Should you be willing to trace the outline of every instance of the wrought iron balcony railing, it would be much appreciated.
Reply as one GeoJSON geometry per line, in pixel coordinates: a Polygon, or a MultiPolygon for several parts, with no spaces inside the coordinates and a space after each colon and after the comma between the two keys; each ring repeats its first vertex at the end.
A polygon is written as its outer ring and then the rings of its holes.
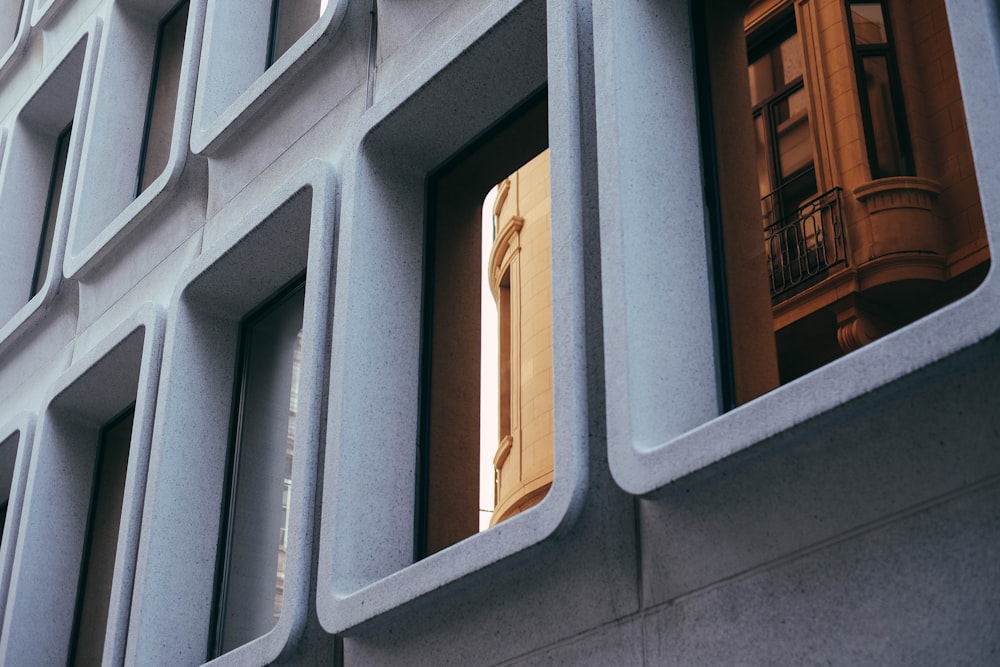
{"type": "Polygon", "coordinates": [[[839,186],[796,206],[783,205],[780,190],[762,199],[765,222],[765,236],[772,303],[777,303],[821,280],[833,267],[847,264],[840,203],[841,191],[839,186]]]}

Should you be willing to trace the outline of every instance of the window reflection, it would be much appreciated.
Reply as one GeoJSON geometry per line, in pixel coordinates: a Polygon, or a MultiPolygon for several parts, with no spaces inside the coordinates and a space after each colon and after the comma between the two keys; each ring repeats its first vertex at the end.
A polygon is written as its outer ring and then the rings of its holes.
{"type": "Polygon", "coordinates": [[[283,603],[289,515],[301,361],[301,332],[304,302],[304,279],[280,292],[241,325],[241,345],[229,484],[220,549],[221,560],[216,601],[216,624],[212,655],[220,655],[267,633],[277,622],[283,603]]]}

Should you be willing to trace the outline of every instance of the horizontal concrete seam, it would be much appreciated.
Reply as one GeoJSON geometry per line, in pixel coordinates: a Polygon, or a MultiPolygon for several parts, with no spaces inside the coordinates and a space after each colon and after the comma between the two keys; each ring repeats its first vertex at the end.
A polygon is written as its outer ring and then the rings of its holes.
{"type": "Polygon", "coordinates": [[[978,481],[967,484],[914,505],[887,515],[812,544],[786,553],[780,557],[770,560],[695,589],[640,611],[644,616],[700,595],[708,593],[714,590],[777,568],[841,543],[846,542],[889,525],[983,490],[1000,483],[1000,473],[996,473],[978,481]]]}

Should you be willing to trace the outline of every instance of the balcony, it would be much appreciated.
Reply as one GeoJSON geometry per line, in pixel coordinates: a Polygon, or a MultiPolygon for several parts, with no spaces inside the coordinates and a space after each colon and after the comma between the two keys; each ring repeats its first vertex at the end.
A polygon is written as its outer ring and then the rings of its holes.
{"type": "Polygon", "coordinates": [[[786,208],[782,202],[783,192],[779,190],[762,199],[765,223],[764,232],[772,303],[777,304],[823,279],[832,268],[847,265],[845,248],[844,227],[841,215],[841,189],[837,187],[791,208],[789,213],[780,215],[786,208]]]}

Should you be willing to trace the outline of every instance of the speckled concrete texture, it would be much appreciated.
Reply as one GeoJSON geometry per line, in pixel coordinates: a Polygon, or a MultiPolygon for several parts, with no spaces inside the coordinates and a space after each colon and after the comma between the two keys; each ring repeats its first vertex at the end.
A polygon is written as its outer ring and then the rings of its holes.
{"type": "Polygon", "coordinates": [[[0,647],[0,659],[6,664],[53,664],[67,661],[77,601],[77,582],[84,558],[89,502],[93,492],[95,459],[102,427],[134,403],[135,409],[124,490],[104,644],[104,660],[116,665],[123,660],[146,482],[165,319],[162,309],[149,303],[67,370],[42,412],[27,476],[18,537],[0,647]]]}
{"type": "MultiPolygon", "coordinates": [[[[241,320],[305,271],[303,346],[283,608],[273,630],[211,661],[217,665],[475,666],[480,665],[992,665],[1000,662],[1000,398],[1000,291],[994,271],[973,294],[847,357],[720,416],[715,328],[689,10],[686,0],[337,0],[270,69],[262,62],[271,10],[270,0],[192,0],[168,169],[142,196],[131,197],[150,83],[153,33],[173,0],[27,0],[20,13],[0,7],[0,124],[0,485],[11,483],[0,549],[0,662],[8,665],[65,664],[73,632],[91,462],[84,461],[99,427],[135,400],[136,414],[104,652],[105,665],[200,665],[207,661],[241,320]],[[554,485],[539,506],[423,559],[413,556],[428,175],[547,85],[552,204],[554,485]],[[50,176],[43,152],[72,117],[76,127],[50,271],[37,295],[28,297],[41,220],[27,202],[43,200],[50,176]]],[[[954,119],[968,126],[989,236],[1000,239],[1000,11],[992,0],[946,0],[965,106],[954,119]]]]}

